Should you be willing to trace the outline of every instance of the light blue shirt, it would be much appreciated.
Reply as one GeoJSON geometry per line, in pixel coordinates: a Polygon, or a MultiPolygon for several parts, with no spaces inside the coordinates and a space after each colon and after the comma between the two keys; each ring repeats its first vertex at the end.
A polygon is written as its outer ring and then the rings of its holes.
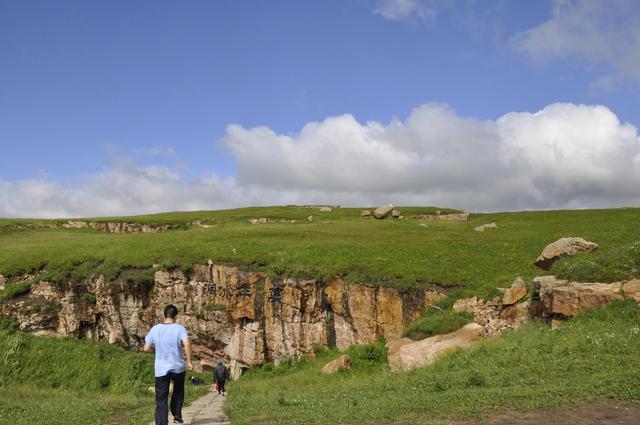
{"type": "Polygon", "coordinates": [[[153,326],[149,333],[145,338],[145,342],[155,347],[155,377],[161,377],[166,375],[170,372],[179,373],[184,372],[186,369],[182,353],[182,342],[188,338],[186,329],[181,325],[173,323],[168,325],[163,323],[153,326]]]}

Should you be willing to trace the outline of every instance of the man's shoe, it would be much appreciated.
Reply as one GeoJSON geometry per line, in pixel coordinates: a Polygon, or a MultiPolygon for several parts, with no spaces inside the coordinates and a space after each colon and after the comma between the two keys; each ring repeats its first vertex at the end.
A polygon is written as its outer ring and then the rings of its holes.
{"type": "Polygon", "coordinates": [[[180,417],[174,417],[174,423],[184,423],[183,419],[180,417]]]}

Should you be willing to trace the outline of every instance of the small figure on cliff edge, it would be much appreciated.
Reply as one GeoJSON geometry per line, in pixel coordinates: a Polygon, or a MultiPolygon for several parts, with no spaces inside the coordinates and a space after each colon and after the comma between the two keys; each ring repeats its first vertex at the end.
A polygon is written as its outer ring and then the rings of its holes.
{"type": "Polygon", "coordinates": [[[214,380],[218,394],[225,396],[225,384],[229,376],[227,368],[223,364],[222,360],[218,360],[217,365],[214,369],[213,374],[214,380]]]}
{"type": "Polygon", "coordinates": [[[155,365],[154,369],[156,402],[155,415],[155,425],[168,425],[168,412],[167,401],[169,394],[170,383],[174,383],[174,388],[170,403],[170,410],[176,423],[183,423],[182,416],[182,408],[184,400],[184,387],[186,371],[182,350],[183,347],[189,370],[193,369],[191,358],[191,348],[186,329],[175,322],[179,310],[173,305],[167,305],[164,310],[164,322],[152,327],[145,339],[144,352],[150,352],[155,348],[155,365]]]}

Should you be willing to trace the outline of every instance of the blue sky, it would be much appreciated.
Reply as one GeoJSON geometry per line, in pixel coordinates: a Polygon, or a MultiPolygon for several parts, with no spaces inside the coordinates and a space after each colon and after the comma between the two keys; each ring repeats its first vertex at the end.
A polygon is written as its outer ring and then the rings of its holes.
{"type": "MultiPolygon", "coordinates": [[[[575,191],[554,197],[533,192],[530,198],[511,205],[497,198],[461,206],[462,192],[458,198],[444,197],[396,185],[378,193],[372,188],[350,184],[354,177],[337,173],[335,186],[328,188],[319,183],[286,184],[287,179],[300,180],[296,169],[286,165],[302,160],[282,152],[276,157],[262,156],[287,172],[268,189],[288,195],[259,196],[261,182],[274,176],[267,166],[260,175],[261,158],[248,158],[242,147],[254,153],[260,149],[237,140],[228,131],[231,124],[248,134],[261,125],[277,136],[288,137],[311,169],[316,161],[306,157],[329,148],[319,139],[307,142],[298,136],[306,124],[349,114],[362,129],[371,121],[385,127],[394,119],[405,123],[418,108],[435,103],[458,119],[496,122],[511,112],[534,113],[559,102],[571,105],[602,105],[622,123],[640,126],[640,4],[619,0],[612,6],[595,7],[590,1],[436,1],[418,0],[262,1],[63,1],[0,1],[0,140],[4,154],[0,158],[0,198],[22,197],[22,202],[0,211],[0,215],[76,215],[233,206],[241,204],[334,199],[348,203],[371,203],[390,198],[403,202],[449,202],[468,209],[580,207],[635,203],[638,194],[624,191],[615,199],[575,191]],[[163,202],[130,193],[126,200],[105,200],[102,209],[88,208],[99,188],[94,181],[113,179],[114,172],[141,173],[177,185],[202,185],[192,196],[208,196],[206,181],[217,180],[212,191],[226,202],[163,202]],[[42,191],[56,191],[60,208],[46,209],[42,191]],[[324,149],[302,150],[305,143],[316,143],[324,149]]],[[[416,179],[425,178],[445,188],[449,178],[416,174],[416,179]]],[[[327,131],[344,144],[352,143],[344,129],[327,131]]],[[[420,139],[411,146],[447,143],[446,139],[420,139]]],[[[545,184],[554,192],[566,184],[562,178],[545,184]]],[[[269,150],[269,137],[259,133],[259,146],[269,150]]],[[[401,140],[382,138],[388,144],[403,144],[409,136],[401,140]]],[[[620,147],[612,138],[597,143],[620,147]]],[[[374,167],[386,157],[378,157],[367,164],[374,167]]],[[[357,165],[358,151],[349,151],[357,165]]],[[[637,133],[626,138],[637,144],[637,133]]]]}

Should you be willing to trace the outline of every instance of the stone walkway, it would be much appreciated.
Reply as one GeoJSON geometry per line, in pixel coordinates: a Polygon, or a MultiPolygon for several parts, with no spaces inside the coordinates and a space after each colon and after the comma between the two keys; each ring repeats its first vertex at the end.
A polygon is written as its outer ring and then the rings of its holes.
{"type": "MultiPolygon", "coordinates": [[[[217,392],[211,392],[206,395],[196,400],[187,407],[183,408],[183,418],[185,425],[231,425],[226,415],[223,413],[222,408],[224,397],[217,394],[217,392]]],[[[173,423],[173,418],[169,414],[169,424],[173,423]]],[[[153,421],[150,425],[154,425],[153,421]]]]}

